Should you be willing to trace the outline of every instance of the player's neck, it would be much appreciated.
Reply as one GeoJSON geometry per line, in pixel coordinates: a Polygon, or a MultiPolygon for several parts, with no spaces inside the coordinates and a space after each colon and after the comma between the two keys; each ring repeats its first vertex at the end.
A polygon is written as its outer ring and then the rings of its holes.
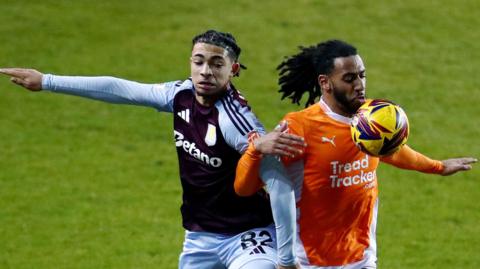
{"type": "Polygon", "coordinates": [[[195,91],[195,98],[198,104],[199,104],[205,107],[210,107],[214,106],[216,102],[222,98],[226,93],[228,90],[230,86],[228,84],[226,87],[221,90],[214,92],[216,93],[210,94],[202,94],[197,91],[195,91]]]}
{"type": "Polygon", "coordinates": [[[200,95],[197,93],[195,93],[195,98],[198,104],[205,107],[210,107],[214,106],[217,101],[224,95],[224,92],[221,92],[221,93],[213,95],[200,95]]]}
{"type": "Polygon", "coordinates": [[[353,116],[351,113],[346,112],[342,109],[343,107],[334,100],[331,100],[333,99],[322,95],[321,100],[330,110],[330,111],[342,116],[347,117],[349,118],[353,116]]]}
{"type": "Polygon", "coordinates": [[[205,96],[201,96],[197,94],[195,96],[197,102],[201,105],[207,107],[212,107],[216,100],[214,102],[211,97],[205,96]]]}

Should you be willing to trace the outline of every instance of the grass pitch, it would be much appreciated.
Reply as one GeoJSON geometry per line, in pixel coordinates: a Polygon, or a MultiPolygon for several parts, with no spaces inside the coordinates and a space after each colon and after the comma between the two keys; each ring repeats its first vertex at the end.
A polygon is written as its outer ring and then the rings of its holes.
{"type": "MultiPolygon", "coordinates": [[[[437,159],[462,156],[480,156],[480,146],[476,142],[479,135],[480,96],[477,70],[480,64],[479,1],[311,1],[201,1],[58,1],[3,0],[0,6],[0,67],[20,66],[36,68],[46,73],[70,75],[111,75],[144,82],[159,82],[188,78],[191,38],[196,34],[210,28],[233,32],[243,50],[241,60],[249,68],[235,81],[267,128],[272,128],[285,113],[302,108],[280,101],[277,93],[275,68],[285,55],[295,54],[297,45],[310,45],[329,38],[343,39],[357,46],[367,67],[367,92],[369,96],[392,99],[403,106],[409,117],[412,132],[409,143],[413,148],[437,159]]],[[[179,210],[181,195],[170,115],[139,107],[111,105],[64,95],[27,92],[0,78],[0,268],[176,268],[183,238],[179,210]]],[[[480,264],[480,209],[479,166],[470,172],[446,178],[400,170],[382,164],[378,172],[380,188],[380,207],[378,229],[379,268],[478,268],[480,264]]]]}

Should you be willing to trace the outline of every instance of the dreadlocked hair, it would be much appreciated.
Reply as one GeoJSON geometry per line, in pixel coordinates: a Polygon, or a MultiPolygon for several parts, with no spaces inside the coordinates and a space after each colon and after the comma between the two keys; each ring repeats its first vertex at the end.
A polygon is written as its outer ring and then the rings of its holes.
{"type": "Polygon", "coordinates": [[[321,88],[318,82],[318,76],[322,74],[329,75],[334,67],[334,62],[335,58],[352,56],[357,54],[357,49],[351,45],[339,40],[329,40],[309,47],[299,46],[300,53],[284,59],[277,68],[279,72],[279,78],[278,82],[282,95],[281,99],[290,98],[292,102],[299,105],[303,95],[308,92],[308,99],[304,107],[306,107],[314,103],[316,99],[321,96],[321,88]]]}

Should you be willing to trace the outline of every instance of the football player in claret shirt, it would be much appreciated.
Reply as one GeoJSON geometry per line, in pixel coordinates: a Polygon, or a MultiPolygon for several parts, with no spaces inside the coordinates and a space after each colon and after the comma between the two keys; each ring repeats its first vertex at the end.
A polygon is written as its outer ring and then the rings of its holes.
{"type": "MultiPolygon", "coordinates": [[[[183,193],[183,202],[181,208],[185,238],[178,268],[185,269],[197,268],[208,269],[212,268],[247,269],[275,269],[277,264],[276,239],[271,210],[265,191],[261,190],[248,197],[241,197],[236,194],[233,187],[236,166],[241,155],[247,148],[249,134],[264,134],[264,129],[231,82],[232,77],[237,76],[241,67],[238,60],[241,50],[232,34],[210,30],[193,38],[193,45],[191,59],[191,77],[187,79],[157,84],[146,84],[110,77],[93,77],[61,76],[41,73],[33,69],[7,68],[0,69],[0,73],[11,76],[11,81],[32,91],[46,90],[51,92],[75,95],[113,103],[130,104],[151,107],[161,112],[173,113],[174,128],[173,132],[179,163],[179,170],[183,193]]],[[[290,251],[289,256],[278,257],[278,261],[285,261],[285,268],[293,268],[294,256],[290,251]]],[[[295,141],[298,137],[282,133],[282,137],[295,141]]]]}
{"type": "MultiPolygon", "coordinates": [[[[361,57],[353,46],[339,40],[331,40],[309,47],[301,47],[301,52],[284,60],[279,66],[281,91],[284,97],[289,97],[297,104],[304,93],[309,92],[306,110],[286,114],[281,124],[284,131],[304,137],[307,147],[293,158],[284,157],[283,162],[289,176],[292,180],[296,201],[298,226],[295,248],[297,258],[302,268],[357,269],[376,268],[376,231],[378,200],[378,189],[376,169],[380,161],[402,168],[443,175],[449,175],[460,171],[472,169],[470,163],[477,162],[474,158],[449,159],[441,161],[433,160],[415,151],[406,145],[392,155],[380,158],[370,156],[360,151],[351,139],[350,124],[352,116],[366,99],[366,70],[361,57]]],[[[273,146],[270,137],[264,136],[253,141],[239,162],[235,184],[236,192],[242,195],[249,195],[255,192],[259,182],[255,174],[263,154],[271,154],[273,146]]],[[[286,217],[275,221],[277,225],[291,221],[286,217]]],[[[272,199],[277,194],[270,192],[272,199]]]]}

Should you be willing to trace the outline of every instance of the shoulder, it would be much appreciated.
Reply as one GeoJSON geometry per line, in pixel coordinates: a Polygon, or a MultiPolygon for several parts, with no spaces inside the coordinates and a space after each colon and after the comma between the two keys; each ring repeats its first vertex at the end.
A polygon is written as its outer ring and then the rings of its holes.
{"type": "Polygon", "coordinates": [[[236,90],[229,90],[224,97],[219,100],[216,104],[216,108],[218,109],[219,113],[219,122],[225,126],[233,127],[242,135],[246,135],[253,131],[259,131],[263,133],[264,131],[263,125],[260,122],[256,116],[252,111],[245,98],[239,94],[236,90]]]}
{"type": "Polygon", "coordinates": [[[246,100],[237,92],[233,90],[229,90],[223,98],[216,102],[216,106],[218,113],[219,126],[223,136],[228,144],[242,154],[246,149],[248,145],[248,137],[254,133],[265,134],[265,129],[248,105],[246,100]]]}
{"type": "Polygon", "coordinates": [[[316,104],[314,104],[304,109],[286,114],[284,118],[285,120],[289,120],[295,122],[297,122],[304,125],[308,124],[308,122],[322,119],[326,116],[320,105],[316,104]]]}
{"type": "Polygon", "coordinates": [[[296,111],[287,113],[284,117],[283,120],[288,122],[289,126],[294,125],[300,126],[304,125],[305,121],[308,117],[308,115],[306,115],[305,110],[299,110],[301,111],[296,111]]]}
{"type": "Polygon", "coordinates": [[[320,112],[322,111],[318,103],[304,109],[286,114],[283,119],[283,121],[287,121],[288,125],[289,132],[297,135],[304,136],[307,131],[311,125],[318,124],[318,119],[323,117],[324,113],[320,112]]]}
{"type": "Polygon", "coordinates": [[[154,84],[154,90],[159,91],[172,91],[176,93],[183,90],[189,90],[187,89],[193,90],[193,84],[190,78],[185,80],[179,80],[166,82],[154,84]]]}
{"type": "Polygon", "coordinates": [[[192,80],[188,79],[186,80],[181,80],[158,83],[154,84],[152,88],[151,95],[155,97],[156,102],[156,106],[159,111],[172,112],[174,105],[174,101],[180,92],[187,92],[187,90],[193,91],[193,85],[192,80]]]}

